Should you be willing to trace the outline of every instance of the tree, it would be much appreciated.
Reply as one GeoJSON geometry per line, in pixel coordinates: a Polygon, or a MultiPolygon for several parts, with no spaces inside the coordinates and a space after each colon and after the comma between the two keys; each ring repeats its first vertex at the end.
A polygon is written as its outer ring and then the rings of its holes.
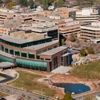
{"type": "Polygon", "coordinates": [[[61,41],[62,46],[63,45],[67,44],[65,42],[63,38],[61,41]]]}
{"type": "Polygon", "coordinates": [[[6,5],[7,8],[11,8],[16,5],[15,4],[14,2],[10,2],[6,4],[6,5]]]}
{"type": "Polygon", "coordinates": [[[73,100],[73,99],[70,92],[66,92],[65,96],[64,96],[63,100],[73,100]]]}
{"type": "Polygon", "coordinates": [[[81,56],[87,56],[86,50],[85,49],[81,49],[80,52],[81,56]]]}
{"type": "Polygon", "coordinates": [[[0,4],[4,3],[2,2],[4,1],[0,0],[0,4]]]}
{"type": "Polygon", "coordinates": [[[75,42],[76,40],[74,34],[70,34],[69,39],[71,42],[75,42]]]}
{"type": "Polygon", "coordinates": [[[43,5],[44,9],[47,9],[50,3],[51,3],[50,0],[43,0],[43,5]]]}
{"type": "Polygon", "coordinates": [[[28,4],[27,0],[19,0],[19,3],[23,6],[28,6],[28,4]]]}
{"type": "Polygon", "coordinates": [[[95,0],[90,0],[90,4],[93,5],[95,0]]]}
{"type": "Polygon", "coordinates": [[[86,49],[89,55],[90,54],[94,54],[95,52],[93,47],[87,47],[86,49]]]}
{"type": "Polygon", "coordinates": [[[64,1],[63,0],[59,0],[55,2],[54,5],[56,7],[61,7],[64,3],[64,1]]]}
{"type": "Polygon", "coordinates": [[[30,7],[30,9],[33,9],[34,7],[34,1],[33,0],[29,0],[28,4],[30,7]]]}

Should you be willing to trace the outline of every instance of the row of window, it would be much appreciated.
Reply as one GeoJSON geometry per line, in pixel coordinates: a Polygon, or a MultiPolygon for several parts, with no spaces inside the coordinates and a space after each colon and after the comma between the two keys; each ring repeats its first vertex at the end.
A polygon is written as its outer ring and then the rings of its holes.
{"type": "Polygon", "coordinates": [[[100,35],[100,34],[92,33],[84,32],[80,32],[85,35],[87,34],[88,35],[96,35],[94,36],[99,35],[100,35]]]}
{"type": "Polygon", "coordinates": [[[86,31],[95,32],[100,32],[99,30],[94,30],[90,29],[92,30],[88,29],[82,29],[82,31],[86,31]]]}
{"type": "Polygon", "coordinates": [[[18,44],[7,41],[6,40],[0,39],[0,42],[13,46],[18,47],[25,47],[34,45],[44,43],[49,42],[53,39],[50,38],[46,38],[48,39],[44,39],[36,41],[29,42],[21,44],[18,44]]]}
{"type": "MultiPolygon", "coordinates": [[[[42,54],[40,53],[45,52],[48,50],[45,49],[42,51],[38,51],[38,54],[42,54]]],[[[57,47],[56,45],[54,47],[50,47],[47,49],[50,50],[57,47]]]]}
{"type": "Polygon", "coordinates": [[[24,57],[33,58],[34,60],[35,56],[35,55],[31,53],[27,53],[18,51],[16,50],[17,51],[12,50],[12,49],[8,51],[8,48],[3,49],[5,48],[2,46],[1,45],[1,50],[7,52],[5,53],[9,53],[13,55],[24,57]]]}

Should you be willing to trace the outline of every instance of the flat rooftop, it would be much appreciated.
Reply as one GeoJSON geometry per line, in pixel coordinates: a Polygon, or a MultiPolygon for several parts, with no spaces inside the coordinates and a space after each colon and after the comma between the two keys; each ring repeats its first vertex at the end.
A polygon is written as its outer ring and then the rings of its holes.
{"type": "Polygon", "coordinates": [[[34,27],[30,28],[33,30],[31,31],[39,32],[43,32],[44,33],[51,30],[57,30],[59,28],[56,26],[52,26],[54,27],[42,27],[44,28],[40,27],[34,27]]]}
{"type": "Polygon", "coordinates": [[[85,29],[96,30],[100,31],[100,27],[98,26],[87,25],[85,26],[80,26],[81,29],[85,29]]]}
{"type": "Polygon", "coordinates": [[[30,40],[17,38],[18,37],[6,36],[1,36],[0,39],[2,39],[6,41],[18,44],[22,44],[25,43],[30,42],[30,40]]]}
{"type": "Polygon", "coordinates": [[[60,46],[60,47],[55,48],[51,50],[47,51],[43,53],[40,54],[42,55],[53,55],[62,51],[68,48],[69,47],[64,46],[60,46]]]}
{"type": "Polygon", "coordinates": [[[0,68],[6,68],[15,66],[13,63],[9,62],[1,62],[0,64],[0,68]]]}
{"type": "Polygon", "coordinates": [[[39,15],[34,17],[33,18],[33,19],[41,21],[52,21],[52,19],[50,19],[50,18],[39,15]]]}
{"type": "Polygon", "coordinates": [[[52,45],[59,42],[57,41],[59,40],[54,40],[56,41],[53,41],[41,44],[31,46],[25,47],[25,49],[29,49],[36,50],[46,47],[52,45]]]}

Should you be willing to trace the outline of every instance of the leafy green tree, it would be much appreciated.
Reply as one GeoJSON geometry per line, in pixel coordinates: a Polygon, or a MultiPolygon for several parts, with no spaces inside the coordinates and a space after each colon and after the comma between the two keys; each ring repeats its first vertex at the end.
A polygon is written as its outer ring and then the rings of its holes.
{"type": "Polygon", "coordinates": [[[33,9],[34,7],[34,1],[33,0],[29,0],[28,4],[30,7],[30,9],[33,9]]]}
{"type": "Polygon", "coordinates": [[[27,0],[19,0],[19,3],[23,6],[28,6],[28,4],[27,0]]]}
{"type": "Polygon", "coordinates": [[[62,45],[65,45],[66,44],[63,38],[61,41],[62,45]]]}
{"type": "Polygon", "coordinates": [[[69,39],[71,42],[75,42],[76,40],[74,34],[70,34],[69,39]]]}
{"type": "Polygon", "coordinates": [[[81,56],[87,56],[87,53],[85,49],[81,49],[80,52],[81,56]]]}
{"type": "Polygon", "coordinates": [[[70,92],[66,92],[65,96],[64,96],[63,100],[73,100],[73,99],[70,92]]]}
{"type": "Polygon", "coordinates": [[[51,2],[50,0],[43,0],[43,5],[44,9],[47,9],[49,5],[51,2]]]}
{"type": "Polygon", "coordinates": [[[4,3],[2,2],[4,1],[0,0],[0,4],[4,3]]]}
{"type": "Polygon", "coordinates": [[[16,5],[15,4],[14,2],[10,2],[6,4],[6,5],[7,8],[11,8],[16,5]]]}
{"type": "Polygon", "coordinates": [[[90,4],[93,5],[95,1],[96,0],[90,0],[90,4]]]}

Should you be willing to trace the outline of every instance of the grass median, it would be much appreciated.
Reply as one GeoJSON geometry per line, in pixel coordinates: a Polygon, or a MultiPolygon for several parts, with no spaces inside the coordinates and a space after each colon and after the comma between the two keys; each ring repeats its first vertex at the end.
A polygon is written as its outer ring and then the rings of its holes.
{"type": "Polygon", "coordinates": [[[10,85],[17,87],[21,89],[25,89],[25,90],[33,92],[37,92],[37,93],[46,95],[52,97],[55,95],[55,91],[51,89],[47,86],[39,83],[34,80],[37,78],[41,78],[41,75],[38,75],[30,73],[23,71],[18,71],[19,75],[19,78],[13,82],[10,83],[10,85]]]}

